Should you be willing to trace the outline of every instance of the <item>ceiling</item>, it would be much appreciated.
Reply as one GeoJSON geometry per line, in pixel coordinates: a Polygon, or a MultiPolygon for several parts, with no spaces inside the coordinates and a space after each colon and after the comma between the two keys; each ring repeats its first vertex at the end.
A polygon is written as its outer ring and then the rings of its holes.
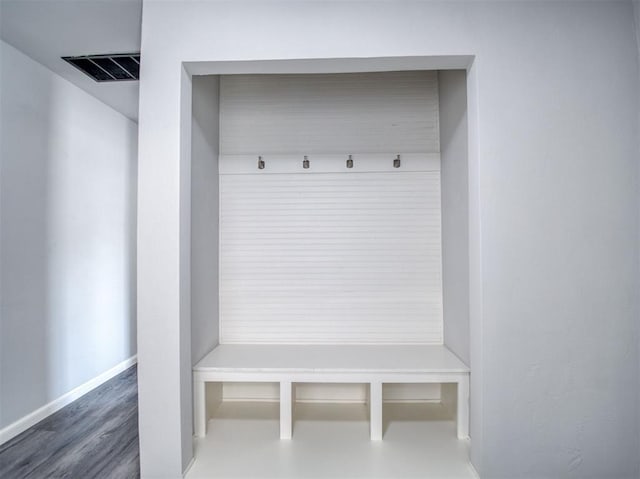
{"type": "Polygon", "coordinates": [[[97,83],[60,58],[64,56],[75,56],[91,54],[140,52],[140,43],[142,0],[0,0],[0,38],[105,103],[132,120],[137,121],[138,113],[138,81],[112,82],[97,83]]]}

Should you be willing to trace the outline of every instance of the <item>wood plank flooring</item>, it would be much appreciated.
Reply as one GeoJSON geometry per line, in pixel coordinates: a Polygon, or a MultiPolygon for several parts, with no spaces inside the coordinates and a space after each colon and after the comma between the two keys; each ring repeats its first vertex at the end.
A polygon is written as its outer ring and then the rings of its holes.
{"type": "Polygon", "coordinates": [[[137,370],[134,366],[62,409],[6,443],[0,446],[0,478],[5,479],[34,479],[83,478],[127,479],[140,477],[138,435],[137,385],[137,370]]]}

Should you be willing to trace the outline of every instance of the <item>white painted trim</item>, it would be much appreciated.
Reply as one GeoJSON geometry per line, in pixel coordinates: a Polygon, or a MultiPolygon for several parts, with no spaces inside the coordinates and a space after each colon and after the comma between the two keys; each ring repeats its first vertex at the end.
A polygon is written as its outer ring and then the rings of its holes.
{"type": "Polygon", "coordinates": [[[3,444],[67,405],[101,385],[127,369],[137,363],[137,355],[134,355],[99,375],[84,383],[36,410],[24,416],[11,424],[0,430],[0,444],[3,444]]]}

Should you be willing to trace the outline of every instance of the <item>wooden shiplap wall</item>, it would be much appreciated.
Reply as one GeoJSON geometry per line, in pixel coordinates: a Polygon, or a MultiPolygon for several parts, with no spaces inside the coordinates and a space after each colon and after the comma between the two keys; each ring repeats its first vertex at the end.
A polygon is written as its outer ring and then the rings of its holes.
{"type": "Polygon", "coordinates": [[[378,153],[439,152],[437,73],[428,71],[416,72],[403,72],[291,75],[234,75],[221,77],[220,92],[220,153],[230,155],[251,154],[378,153]]]}
{"type": "Polygon", "coordinates": [[[440,236],[440,176],[438,171],[425,172],[293,174],[271,174],[221,175],[220,246],[220,313],[222,342],[335,343],[442,343],[441,241],[440,236]]]}
{"type": "Polygon", "coordinates": [[[442,343],[442,271],[437,79],[429,72],[402,72],[398,73],[339,75],[244,76],[221,79],[220,234],[220,342],[225,343],[442,343]],[[357,168],[347,170],[343,165],[348,153],[354,155],[357,168]],[[267,168],[257,170],[257,155],[267,155],[267,168]],[[311,169],[301,169],[301,153],[309,154],[311,169]],[[407,159],[399,169],[391,166],[396,153],[407,159]]]}

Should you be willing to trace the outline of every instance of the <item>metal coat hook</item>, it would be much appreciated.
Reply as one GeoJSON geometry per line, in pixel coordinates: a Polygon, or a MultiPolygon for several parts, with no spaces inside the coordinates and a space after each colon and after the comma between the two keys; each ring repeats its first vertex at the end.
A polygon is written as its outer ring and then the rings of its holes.
{"type": "Polygon", "coordinates": [[[303,167],[304,169],[308,169],[310,165],[310,163],[307,156],[305,154],[303,162],[303,167]]]}
{"type": "Polygon", "coordinates": [[[258,156],[258,169],[264,169],[265,167],[265,163],[263,159],[262,160],[262,156],[258,156]]]}
{"type": "Polygon", "coordinates": [[[346,167],[349,168],[353,168],[353,162],[352,155],[348,155],[348,158],[346,163],[346,167]]]}
{"type": "Polygon", "coordinates": [[[393,167],[395,168],[399,168],[401,165],[400,155],[398,154],[394,160],[393,161],[393,167]]]}

